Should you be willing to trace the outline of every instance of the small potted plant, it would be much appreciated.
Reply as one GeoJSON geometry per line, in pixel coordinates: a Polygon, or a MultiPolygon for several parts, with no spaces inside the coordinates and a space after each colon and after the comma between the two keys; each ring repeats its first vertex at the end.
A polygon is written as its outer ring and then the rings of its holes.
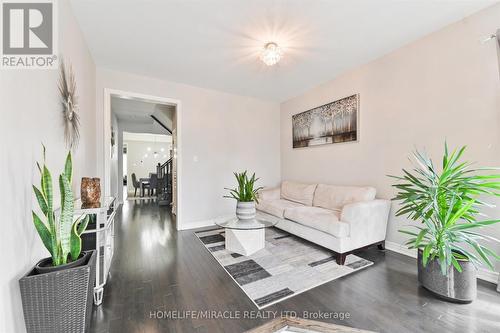
{"type": "Polygon", "coordinates": [[[420,225],[412,225],[413,230],[398,230],[403,233],[411,236],[406,245],[418,251],[418,281],[428,290],[449,301],[465,303],[472,302],[477,294],[476,269],[481,263],[493,270],[492,260],[499,259],[498,255],[484,245],[489,241],[499,242],[494,238],[477,232],[478,229],[500,222],[500,220],[477,220],[484,215],[480,212],[482,207],[491,206],[484,201],[488,196],[499,196],[500,184],[498,174],[484,174],[498,169],[490,168],[473,168],[472,163],[459,161],[465,150],[465,146],[449,154],[446,143],[440,172],[434,165],[431,159],[417,151],[413,154],[417,165],[411,173],[403,169],[403,177],[395,177],[399,182],[393,186],[399,191],[394,199],[400,201],[401,205],[395,216],[405,215],[412,220],[421,222],[420,225]]]}
{"type": "Polygon", "coordinates": [[[91,316],[92,299],[95,276],[95,253],[91,251],[81,253],[82,244],[80,236],[86,228],[89,220],[87,216],[74,220],[74,199],[71,187],[72,171],[72,163],[71,152],[67,156],[64,171],[59,177],[59,187],[61,198],[61,205],[60,210],[54,209],[52,177],[45,163],[45,146],[43,152],[44,162],[42,166],[37,163],[41,178],[41,184],[40,188],[33,185],[34,193],[45,221],[33,210],[32,215],[34,225],[44,245],[51,256],[41,260],[24,276],[19,281],[25,321],[27,332],[85,332],[89,325],[91,316]]]}
{"type": "Polygon", "coordinates": [[[255,218],[256,212],[255,203],[258,202],[257,192],[262,189],[262,187],[254,188],[255,184],[259,179],[255,177],[255,173],[249,178],[246,171],[238,173],[234,171],[234,175],[236,179],[238,184],[238,188],[234,189],[224,188],[229,191],[229,195],[223,196],[237,200],[236,212],[236,216],[241,220],[250,220],[255,218]]]}

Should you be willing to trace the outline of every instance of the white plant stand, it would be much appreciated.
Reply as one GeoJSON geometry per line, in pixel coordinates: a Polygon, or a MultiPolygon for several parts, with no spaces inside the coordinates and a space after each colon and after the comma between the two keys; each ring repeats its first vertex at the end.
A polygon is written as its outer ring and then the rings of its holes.
{"type": "Polygon", "coordinates": [[[96,267],[95,274],[96,274],[94,290],[94,305],[101,305],[103,298],[104,287],[106,283],[114,252],[114,220],[116,212],[115,201],[115,197],[106,197],[101,204],[101,207],[83,208],[82,203],[80,199],[75,200],[74,205],[74,216],[78,217],[86,215],[96,215],[95,228],[89,229],[89,226],[82,234],[95,234],[96,267]]]}
{"type": "Polygon", "coordinates": [[[215,224],[221,227],[225,228],[225,246],[227,250],[244,256],[248,256],[253,254],[265,247],[265,229],[273,226],[277,224],[277,221],[272,221],[258,214],[254,219],[245,220],[241,220],[236,217],[220,217],[215,219],[215,224]]]}
{"type": "Polygon", "coordinates": [[[232,229],[226,228],[225,233],[225,248],[230,251],[236,253],[240,254],[244,256],[249,256],[265,247],[265,229],[245,230],[232,229]]]}

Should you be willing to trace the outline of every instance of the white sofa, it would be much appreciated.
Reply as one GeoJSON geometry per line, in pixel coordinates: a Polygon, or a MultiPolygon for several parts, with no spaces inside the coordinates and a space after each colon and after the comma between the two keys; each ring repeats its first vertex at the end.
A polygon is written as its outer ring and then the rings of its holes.
{"type": "Polygon", "coordinates": [[[359,249],[373,245],[377,245],[383,250],[385,242],[387,223],[391,204],[389,200],[376,199],[376,189],[371,187],[338,186],[322,184],[304,184],[288,181],[283,181],[280,187],[261,190],[259,194],[259,202],[256,206],[259,213],[269,218],[278,220],[276,227],[329,249],[336,253],[336,260],[338,264],[343,265],[347,255],[359,249]]]}

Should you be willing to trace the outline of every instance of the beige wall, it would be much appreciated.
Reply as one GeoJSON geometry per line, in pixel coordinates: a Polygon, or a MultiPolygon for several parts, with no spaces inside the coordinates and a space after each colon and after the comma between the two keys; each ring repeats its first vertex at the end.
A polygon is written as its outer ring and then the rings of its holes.
{"type": "MultiPolygon", "coordinates": [[[[55,189],[58,188],[55,181],[62,170],[67,151],[64,142],[60,103],[57,87],[58,70],[2,70],[0,74],[0,171],[2,177],[2,190],[0,194],[2,236],[0,243],[0,251],[3,255],[0,271],[0,332],[25,332],[18,282],[18,279],[23,275],[40,259],[49,255],[39,238],[32,223],[31,210],[38,204],[32,194],[31,183],[39,184],[39,175],[34,162],[41,159],[41,142],[47,146],[47,163],[53,174],[55,189]]],[[[73,65],[77,83],[77,93],[79,97],[81,132],[80,144],[74,154],[74,181],[73,188],[79,192],[81,176],[96,176],[95,85],[95,66],[67,1],[59,1],[59,42],[60,54],[73,65]]],[[[59,191],[56,190],[54,201],[59,203],[59,191]]]]}
{"type": "MultiPolygon", "coordinates": [[[[97,128],[98,142],[102,142],[103,126],[104,90],[105,88],[180,100],[181,104],[178,117],[181,121],[179,130],[181,146],[177,153],[182,157],[180,187],[179,191],[181,224],[186,225],[234,212],[235,201],[223,198],[225,186],[233,186],[235,182],[232,172],[247,169],[255,172],[262,178],[261,185],[275,186],[280,180],[280,156],[279,131],[280,121],[279,104],[187,85],[112,70],[97,68],[97,112],[99,119],[97,128]]],[[[98,144],[99,165],[104,166],[102,159],[105,155],[102,150],[103,146],[98,144]]],[[[107,172],[101,168],[99,172],[103,175],[107,172]]]]}
{"type": "MultiPolygon", "coordinates": [[[[480,39],[495,32],[500,26],[500,5],[496,5],[393,52],[377,60],[348,72],[334,80],[313,89],[281,104],[281,179],[291,179],[309,182],[322,182],[335,184],[372,185],[378,189],[378,197],[391,198],[394,194],[388,174],[401,174],[401,168],[410,168],[407,158],[414,147],[425,149],[439,163],[445,137],[452,146],[468,145],[467,158],[483,166],[495,165],[500,167],[500,91],[497,47],[495,40],[481,45],[480,39]],[[292,136],[291,119],[292,115],[355,93],[360,93],[360,141],[356,143],[337,144],[298,149],[292,149],[292,136]]],[[[390,217],[387,240],[402,244],[405,237],[396,231],[408,221],[402,218],[390,217]]],[[[500,237],[500,224],[493,232],[500,237]]],[[[500,215],[497,209],[490,212],[494,216],[500,215]]]]}

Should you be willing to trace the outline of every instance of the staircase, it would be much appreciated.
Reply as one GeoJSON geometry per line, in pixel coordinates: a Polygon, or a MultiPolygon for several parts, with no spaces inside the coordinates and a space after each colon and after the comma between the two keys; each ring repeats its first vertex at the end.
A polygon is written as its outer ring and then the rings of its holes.
{"type": "Polygon", "coordinates": [[[157,166],[158,184],[158,205],[171,205],[172,201],[172,172],[173,170],[172,157],[163,164],[157,166]]]}

